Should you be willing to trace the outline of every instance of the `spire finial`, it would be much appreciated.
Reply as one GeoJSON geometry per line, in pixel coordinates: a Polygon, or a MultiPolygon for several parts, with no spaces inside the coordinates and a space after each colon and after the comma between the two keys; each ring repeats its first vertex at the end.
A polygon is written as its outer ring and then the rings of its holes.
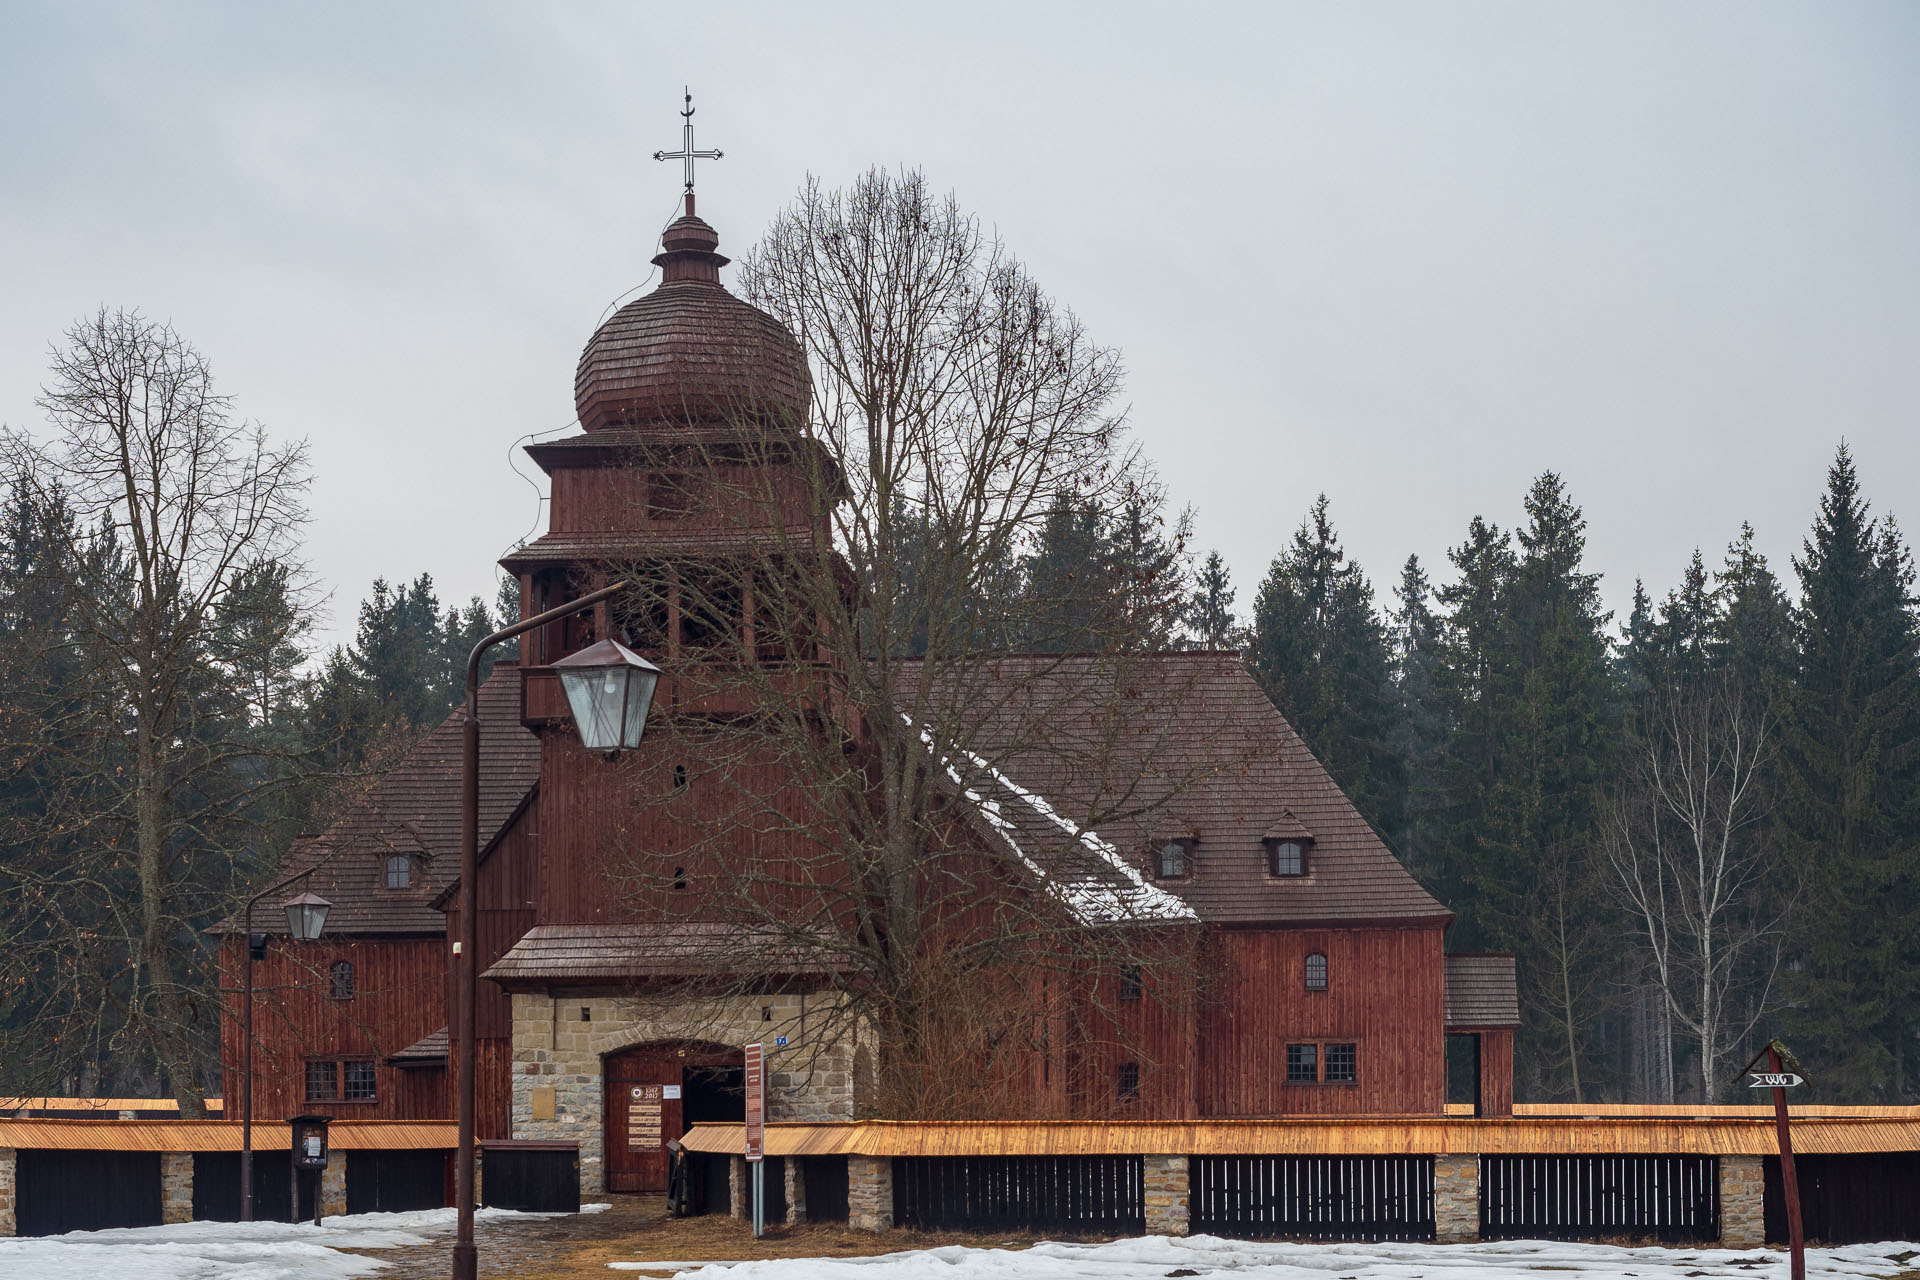
{"type": "Polygon", "coordinates": [[[683,117],[683,144],[680,150],[672,152],[656,151],[653,157],[656,161],[682,159],[684,167],[685,216],[694,216],[694,194],[695,176],[694,163],[696,159],[721,159],[724,153],[718,149],[703,151],[695,150],[692,118],[695,112],[691,104],[690,87],[685,87],[685,107],[679,114],[683,117]]]}

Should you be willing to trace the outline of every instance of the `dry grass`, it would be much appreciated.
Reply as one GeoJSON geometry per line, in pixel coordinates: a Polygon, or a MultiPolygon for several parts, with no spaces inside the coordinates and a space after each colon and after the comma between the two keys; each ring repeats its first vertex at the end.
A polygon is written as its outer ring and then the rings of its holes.
{"type": "Polygon", "coordinates": [[[1034,1242],[1035,1237],[1007,1234],[988,1235],[894,1231],[881,1235],[853,1231],[836,1223],[774,1228],[757,1241],[746,1222],[720,1216],[677,1219],[615,1211],[624,1229],[605,1238],[584,1241],[549,1259],[530,1260],[526,1269],[512,1273],[527,1280],[607,1280],[617,1274],[645,1277],[671,1276],[673,1269],[609,1272],[608,1262],[658,1260],[663,1262],[720,1261],[769,1258],[866,1256],[954,1244],[982,1247],[1024,1248],[1034,1242]]]}

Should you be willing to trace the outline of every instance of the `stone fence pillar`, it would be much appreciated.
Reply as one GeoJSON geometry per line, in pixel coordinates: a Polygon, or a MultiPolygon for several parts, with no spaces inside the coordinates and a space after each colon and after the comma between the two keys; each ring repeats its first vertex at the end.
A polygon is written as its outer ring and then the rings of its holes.
{"type": "Polygon", "coordinates": [[[1151,1235],[1184,1236],[1190,1233],[1190,1165],[1188,1156],[1148,1155],[1143,1157],[1144,1179],[1145,1232],[1151,1235]]]}
{"type": "Polygon", "coordinates": [[[851,1229],[875,1232],[889,1231],[893,1225],[893,1180],[891,1158],[851,1155],[848,1159],[848,1187],[849,1225],[851,1229]]]}
{"type": "Polygon", "coordinates": [[[161,1155],[162,1203],[163,1224],[171,1225],[193,1221],[194,1157],[192,1153],[167,1152],[161,1155]]]}
{"type": "Polygon", "coordinates": [[[16,1197],[17,1151],[10,1148],[0,1148],[0,1237],[11,1237],[17,1234],[16,1197]]]}
{"type": "MultiPolygon", "coordinates": [[[[323,1217],[344,1215],[347,1211],[346,1180],[346,1152],[329,1148],[327,1162],[320,1174],[319,1189],[319,1209],[323,1217]]],[[[476,1160],[476,1173],[479,1168],[476,1160]]]]}
{"type": "Polygon", "coordinates": [[[746,1158],[742,1155],[729,1157],[728,1170],[730,1217],[737,1220],[751,1220],[751,1182],[746,1158]]]}
{"type": "Polygon", "coordinates": [[[1719,1182],[1722,1247],[1732,1249],[1757,1248],[1765,1244],[1764,1203],[1764,1175],[1762,1158],[1754,1156],[1721,1156],[1719,1160],[1719,1182]]]}
{"type": "Polygon", "coordinates": [[[788,1156],[783,1161],[783,1183],[787,1208],[787,1224],[796,1225],[807,1222],[807,1210],[804,1177],[800,1157],[788,1156]]]}
{"type": "Polygon", "coordinates": [[[1435,1157],[1434,1180],[1436,1238],[1439,1243],[1467,1243],[1479,1240],[1480,1210],[1480,1162],[1478,1154],[1443,1154],[1435,1157]]]}

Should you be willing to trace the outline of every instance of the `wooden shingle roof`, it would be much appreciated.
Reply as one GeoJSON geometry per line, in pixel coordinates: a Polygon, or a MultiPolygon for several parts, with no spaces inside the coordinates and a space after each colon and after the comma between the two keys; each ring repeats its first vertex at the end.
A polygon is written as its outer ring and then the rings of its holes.
{"type": "Polygon", "coordinates": [[[1401,865],[1254,681],[1237,653],[1197,652],[1114,658],[1095,656],[1012,656],[995,662],[995,709],[973,731],[973,749],[1005,775],[1146,869],[1153,840],[1172,824],[1194,836],[1188,879],[1155,882],[1207,921],[1224,924],[1336,924],[1386,921],[1446,923],[1452,915],[1401,865]],[[1264,842],[1274,830],[1310,832],[1314,848],[1304,877],[1273,877],[1264,842]]]}
{"type": "Polygon", "coordinates": [[[1520,1020],[1516,983],[1515,957],[1511,954],[1457,953],[1445,956],[1445,1026],[1449,1029],[1486,1029],[1518,1026],[1520,1020]]]}
{"type": "Polygon", "coordinates": [[[518,984],[693,978],[745,969],[758,973],[824,974],[832,962],[830,944],[818,936],[796,940],[771,927],[718,923],[686,922],[671,924],[575,924],[535,926],[481,975],[512,989],[518,984]]]}
{"type": "Polygon", "coordinates": [[[810,377],[800,345],[777,319],[728,293],[719,283],[715,280],[670,280],[616,312],[591,336],[576,370],[576,409],[583,428],[589,432],[636,426],[724,421],[743,414],[804,420],[810,394],[810,377]]]}
{"type": "MultiPolygon", "coordinates": [[[[308,888],[333,903],[325,925],[328,936],[444,933],[445,915],[434,903],[437,896],[458,879],[460,826],[459,805],[464,708],[458,708],[409,750],[405,758],[320,835],[296,843],[282,873],[314,867],[308,888]],[[411,859],[411,883],[404,889],[387,889],[386,859],[398,853],[411,859]]],[[[520,669],[501,665],[480,689],[480,839],[483,852],[529,800],[539,777],[539,740],[521,724],[520,669]]],[[[285,919],[275,903],[263,902],[254,915],[255,930],[284,933],[285,919]]]]}

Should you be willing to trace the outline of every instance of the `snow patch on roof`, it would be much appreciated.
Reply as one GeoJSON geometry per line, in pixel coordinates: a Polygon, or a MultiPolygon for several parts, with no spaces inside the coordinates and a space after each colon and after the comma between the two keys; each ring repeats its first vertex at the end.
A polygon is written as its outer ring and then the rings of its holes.
{"type": "MultiPolygon", "coordinates": [[[[1082,828],[1056,810],[1045,798],[1019,785],[976,753],[957,747],[956,752],[974,772],[1020,802],[1083,849],[1093,854],[1101,874],[1065,879],[1029,854],[1017,840],[1017,828],[998,799],[981,794],[977,784],[964,780],[951,757],[939,755],[930,731],[921,725],[920,739],[961,793],[1047,889],[1048,893],[1087,924],[1160,923],[1196,923],[1199,917],[1185,901],[1149,882],[1097,831],[1082,828]]],[[[912,718],[903,714],[903,719],[912,727],[912,718]]]]}

